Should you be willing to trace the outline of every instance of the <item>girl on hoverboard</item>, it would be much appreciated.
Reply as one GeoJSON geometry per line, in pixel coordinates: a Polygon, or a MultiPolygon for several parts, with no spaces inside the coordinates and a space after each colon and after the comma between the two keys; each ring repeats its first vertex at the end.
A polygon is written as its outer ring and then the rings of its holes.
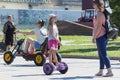
{"type": "Polygon", "coordinates": [[[58,49],[58,45],[62,45],[60,40],[59,39],[59,33],[58,28],[56,24],[57,16],[54,14],[50,14],[49,17],[48,33],[48,49],[50,50],[49,59],[49,63],[46,63],[43,67],[44,73],[47,75],[53,74],[52,73],[54,70],[54,68],[58,71],[62,73],[63,74],[65,74],[67,72],[68,68],[67,64],[63,62],[58,62],[56,54],[58,49]],[[54,65],[53,62],[53,58],[54,60],[54,65]]]}

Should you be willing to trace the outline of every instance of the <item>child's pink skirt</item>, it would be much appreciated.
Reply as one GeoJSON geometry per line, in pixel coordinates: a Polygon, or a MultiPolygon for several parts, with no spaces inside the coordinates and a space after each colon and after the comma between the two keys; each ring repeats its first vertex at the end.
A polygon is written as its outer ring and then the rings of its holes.
{"type": "Polygon", "coordinates": [[[48,49],[51,50],[49,49],[58,50],[58,44],[57,40],[48,40],[48,49]]]}

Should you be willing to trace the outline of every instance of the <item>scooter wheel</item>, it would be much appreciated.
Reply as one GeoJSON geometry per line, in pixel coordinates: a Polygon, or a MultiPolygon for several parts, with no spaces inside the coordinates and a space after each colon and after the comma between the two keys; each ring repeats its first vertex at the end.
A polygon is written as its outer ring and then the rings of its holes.
{"type": "Polygon", "coordinates": [[[51,75],[53,73],[54,69],[54,65],[49,63],[46,63],[45,65],[44,63],[43,70],[46,75],[51,75]]]}
{"type": "Polygon", "coordinates": [[[68,66],[65,62],[61,62],[61,64],[63,64],[65,68],[64,70],[60,70],[58,71],[62,74],[65,74],[68,70],[68,66]]]}
{"type": "Polygon", "coordinates": [[[44,55],[45,54],[39,53],[38,53],[35,55],[34,62],[37,66],[43,66],[43,65],[46,61],[46,59],[44,55]]]}
{"type": "Polygon", "coordinates": [[[10,64],[13,62],[14,58],[11,51],[8,51],[4,53],[4,58],[3,56],[5,63],[9,65],[10,64]]]}

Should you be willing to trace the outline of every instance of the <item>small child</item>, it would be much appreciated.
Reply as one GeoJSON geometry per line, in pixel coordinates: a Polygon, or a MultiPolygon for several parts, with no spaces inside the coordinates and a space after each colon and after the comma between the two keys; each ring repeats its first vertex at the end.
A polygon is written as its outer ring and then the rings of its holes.
{"type": "Polygon", "coordinates": [[[55,65],[58,65],[59,63],[57,59],[56,53],[57,53],[58,48],[58,44],[62,45],[59,39],[59,32],[57,26],[55,22],[56,22],[57,16],[55,14],[51,14],[48,16],[50,16],[49,20],[48,31],[48,49],[50,50],[49,59],[50,63],[52,63],[52,59],[56,60],[55,61],[55,65]]]}

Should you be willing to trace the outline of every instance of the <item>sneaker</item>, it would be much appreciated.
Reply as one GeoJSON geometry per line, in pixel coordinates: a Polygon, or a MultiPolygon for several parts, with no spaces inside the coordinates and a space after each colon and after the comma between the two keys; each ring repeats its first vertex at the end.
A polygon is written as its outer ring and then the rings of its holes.
{"type": "Polygon", "coordinates": [[[114,76],[113,73],[105,73],[107,74],[102,77],[110,77],[114,76]]]}
{"type": "Polygon", "coordinates": [[[96,76],[103,76],[103,73],[98,73],[96,74],[94,75],[96,76]]]}
{"type": "Polygon", "coordinates": [[[66,67],[62,64],[60,63],[56,65],[56,69],[59,70],[64,70],[65,68],[66,67]]]}

